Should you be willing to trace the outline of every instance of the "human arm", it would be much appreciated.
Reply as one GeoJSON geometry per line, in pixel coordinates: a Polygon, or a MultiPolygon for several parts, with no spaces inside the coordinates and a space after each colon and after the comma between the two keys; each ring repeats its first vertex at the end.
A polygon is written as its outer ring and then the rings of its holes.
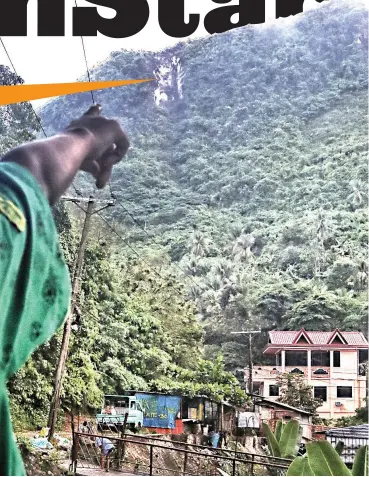
{"type": "Polygon", "coordinates": [[[12,150],[1,159],[5,162],[14,162],[26,168],[38,181],[51,205],[56,202],[72,183],[78,171],[83,170],[95,176],[97,188],[102,188],[106,185],[110,178],[113,166],[122,160],[129,147],[129,141],[117,121],[107,119],[101,116],[101,105],[91,107],[80,119],[71,122],[65,130],[54,136],[46,139],[24,144],[12,150]]]}

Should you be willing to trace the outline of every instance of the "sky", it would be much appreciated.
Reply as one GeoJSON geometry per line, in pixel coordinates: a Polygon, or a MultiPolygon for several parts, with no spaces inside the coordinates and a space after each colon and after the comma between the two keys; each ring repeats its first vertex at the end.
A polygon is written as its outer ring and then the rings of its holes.
{"type": "MultiPolygon", "coordinates": [[[[29,84],[73,82],[85,74],[86,70],[80,37],[72,37],[72,9],[75,0],[65,0],[65,11],[66,33],[65,37],[37,37],[37,0],[29,0],[28,11],[28,30],[27,37],[2,37],[17,73],[29,84]]],[[[148,24],[141,32],[129,38],[123,39],[114,39],[106,37],[100,34],[96,37],[84,37],[88,64],[90,68],[108,58],[111,52],[122,49],[145,50],[158,50],[175,44],[180,40],[170,37],[163,33],[158,22],[158,0],[148,0],[150,8],[150,18],[148,24]]],[[[195,34],[184,40],[202,37],[208,35],[203,26],[203,19],[209,11],[219,6],[211,0],[185,0],[186,14],[197,13],[201,14],[201,23],[195,34]]],[[[275,0],[266,0],[267,24],[275,21],[275,0]]],[[[103,7],[98,7],[98,13],[106,18],[113,18],[115,10],[103,7]]],[[[3,50],[0,46],[0,64],[11,66],[3,50]]],[[[305,0],[305,9],[317,7],[321,5],[313,0],[305,0]]],[[[93,6],[84,0],[77,0],[78,7],[93,6]]],[[[33,101],[35,107],[41,105],[45,100],[33,101]]],[[[240,1],[234,0],[228,5],[238,5],[240,1]]],[[[121,78],[110,78],[115,81],[121,78]]]]}

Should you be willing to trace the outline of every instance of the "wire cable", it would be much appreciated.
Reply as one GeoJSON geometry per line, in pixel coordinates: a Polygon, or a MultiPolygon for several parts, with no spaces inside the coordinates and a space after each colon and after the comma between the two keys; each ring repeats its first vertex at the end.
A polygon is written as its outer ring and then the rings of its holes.
{"type": "MultiPolygon", "coordinates": [[[[104,222],[115,235],[119,237],[134,254],[134,255],[142,261],[152,272],[162,280],[165,280],[163,276],[156,270],[137,252],[120,233],[116,231],[114,227],[111,226],[107,219],[100,214],[96,213],[104,222]]],[[[175,290],[183,296],[183,291],[180,290],[173,286],[174,291],[175,290]]]]}
{"type": "MultiPolygon", "coordinates": [[[[116,230],[108,221],[105,217],[98,212],[95,212],[94,215],[97,215],[108,227],[116,236],[120,238],[128,248],[132,251],[134,255],[142,261],[149,269],[151,271],[162,280],[165,280],[163,276],[159,272],[153,268],[151,264],[144,259],[129,243],[126,238],[125,238],[118,232],[116,230]]],[[[86,210],[75,201],[75,205],[84,212],[86,213],[86,210]]],[[[183,296],[183,292],[173,286],[172,288],[183,296]]]]}
{"type": "MultiPolygon", "coordinates": [[[[12,60],[9,52],[4,43],[3,39],[0,36],[0,41],[3,48],[10,64],[11,65],[15,75],[20,78],[20,77],[16,69],[12,60]]],[[[48,136],[43,126],[40,118],[37,114],[32,104],[30,103],[29,103],[32,109],[32,111],[46,139],[48,136]]],[[[83,195],[75,186],[72,182],[72,186],[76,194],[81,197],[83,195]]]]}
{"type": "MultiPolygon", "coordinates": [[[[18,78],[20,78],[19,74],[18,74],[13,62],[7,49],[2,38],[0,36],[0,41],[3,48],[5,52],[11,66],[15,74],[18,78]]],[[[31,103],[29,103],[31,107],[36,120],[38,123],[43,133],[46,138],[48,137],[40,119],[31,103]]]]}
{"type": "MultiPolygon", "coordinates": [[[[162,280],[164,280],[164,278],[157,270],[153,269],[149,263],[144,259],[141,256],[128,242],[124,237],[115,230],[106,219],[100,213],[96,213],[104,222],[115,235],[119,237],[134,254],[136,256],[157,276],[162,280]]],[[[17,72],[12,61],[9,53],[1,37],[0,36],[0,40],[6,54],[13,69],[15,74],[19,77],[17,72]]],[[[48,137],[43,127],[40,119],[34,109],[31,103],[32,110],[39,123],[42,130],[45,136],[48,137]]],[[[134,221],[138,226],[142,227],[130,212],[121,204],[119,204],[134,221]]],[[[91,77],[90,72],[88,66],[87,58],[85,54],[85,48],[84,50],[85,59],[86,63],[86,67],[89,79],[91,82],[91,77]]],[[[81,191],[80,193],[73,183],[72,185],[77,195],[82,196],[81,191]]],[[[172,288],[176,289],[182,296],[183,292],[175,287],[172,288]]],[[[111,183],[109,183],[111,194],[113,198],[113,192],[111,187],[111,183]]],[[[180,270],[184,273],[182,269],[176,265],[180,270]]],[[[75,1],[76,7],[78,7],[76,0],[75,1]]],[[[94,102],[94,98],[92,94],[92,98],[94,102]]],[[[150,237],[146,231],[144,232],[150,237]]],[[[192,281],[197,285],[196,282],[192,281]]],[[[82,41],[84,39],[81,37],[82,41]]]]}
{"type": "MultiPolygon", "coordinates": [[[[83,36],[81,36],[81,41],[83,52],[85,63],[87,74],[88,80],[90,84],[92,82],[91,77],[90,69],[89,69],[86,51],[85,44],[83,36]]],[[[96,105],[93,91],[91,89],[91,96],[93,105],[96,105]]],[[[75,5],[77,9],[78,7],[77,0],[75,0],[75,5]]]]}
{"type": "MultiPolygon", "coordinates": [[[[154,240],[152,238],[147,231],[137,220],[134,216],[121,202],[117,202],[116,205],[120,206],[126,213],[131,219],[146,235],[150,240],[154,240]]],[[[198,287],[200,286],[191,276],[186,274],[185,270],[177,264],[173,262],[172,261],[172,265],[173,265],[184,274],[185,277],[191,281],[192,281],[195,286],[198,287]]],[[[155,245],[159,245],[154,241],[153,241],[155,245]]]]}

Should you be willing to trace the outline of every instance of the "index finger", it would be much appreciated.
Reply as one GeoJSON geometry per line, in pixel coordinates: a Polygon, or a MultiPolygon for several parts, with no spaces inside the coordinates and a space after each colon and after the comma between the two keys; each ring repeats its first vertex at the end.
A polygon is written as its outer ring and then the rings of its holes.
{"type": "Polygon", "coordinates": [[[96,117],[94,116],[99,116],[102,110],[102,106],[99,104],[91,106],[87,112],[85,112],[83,116],[91,116],[96,117]]]}

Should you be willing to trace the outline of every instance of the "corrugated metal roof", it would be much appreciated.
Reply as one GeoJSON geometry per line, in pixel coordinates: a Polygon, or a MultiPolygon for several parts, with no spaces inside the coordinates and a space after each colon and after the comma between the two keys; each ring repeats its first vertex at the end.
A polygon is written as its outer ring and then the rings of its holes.
{"type": "Polygon", "coordinates": [[[326,432],[326,436],[337,437],[341,437],[363,439],[369,439],[369,424],[361,424],[363,425],[352,426],[344,428],[333,428],[326,432]]]}
{"type": "Polygon", "coordinates": [[[262,396],[254,394],[250,395],[259,399],[256,401],[256,405],[261,405],[262,407],[262,403],[264,403],[274,408],[277,407],[284,409],[288,409],[302,414],[310,415],[314,414],[312,412],[306,411],[286,404],[266,398],[262,396]]]}
{"type": "MultiPolygon", "coordinates": [[[[297,331],[286,331],[274,330],[269,332],[269,336],[272,344],[284,345],[288,344],[292,344],[297,336],[302,330],[297,331]]],[[[309,331],[303,330],[303,331],[310,340],[312,344],[327,344],[333,332],[315,331],[309,331]]],[[[367,345],[368,343],[364,336],[361,332],[353,332],[339,331],[343,337],[346,341],[348,345],[367,345]]]]}

